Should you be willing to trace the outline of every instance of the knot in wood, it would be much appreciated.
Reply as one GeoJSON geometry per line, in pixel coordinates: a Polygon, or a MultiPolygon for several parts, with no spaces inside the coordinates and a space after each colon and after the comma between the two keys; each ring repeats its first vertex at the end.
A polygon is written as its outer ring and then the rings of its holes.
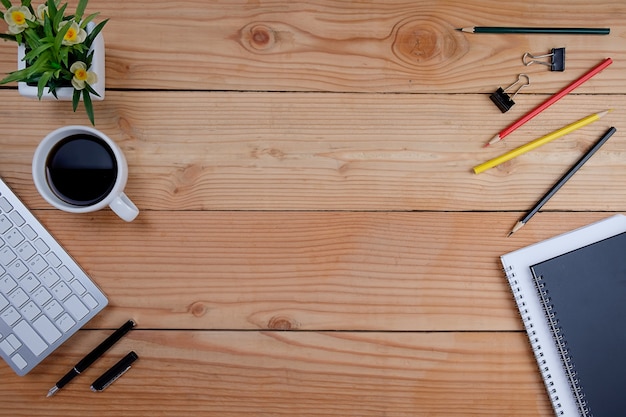
{"type": "Polygon", "coordinates": [[[394,54],[403,61],[410,64],[439,64],[443,63],[448,64],[459,59],[467,50],[465,38],[457,31],[444,22],[435,19],[431,20],[418,21],[412,20],[398,25],[393,45],[394,54]]]}
{"type": "Polygon", "coordinates": [[[268,328],[274,330],[293,330],[299,328],[298,323],[291,319],[287,317],[281,316],[274,316],[269,320],[268,324],[268,328]]]}
{"type": "Polygon", "coordinates": [[[270,49],[275,45],[276,41],[275,31],[270,27],[264,24],[252,24],[247,27],[243,34],[245,39],[245,43],[255,50],[262,51],[270,49]]]}
{"type": "Polygon", "coordinates": [[[194,302],[194,303],[190,305],[189,310],[191,314],[195,317],[201,317],[205,315],[207,313],[208,309],[205,303],[198,301],[200,302],[194,302]]]}

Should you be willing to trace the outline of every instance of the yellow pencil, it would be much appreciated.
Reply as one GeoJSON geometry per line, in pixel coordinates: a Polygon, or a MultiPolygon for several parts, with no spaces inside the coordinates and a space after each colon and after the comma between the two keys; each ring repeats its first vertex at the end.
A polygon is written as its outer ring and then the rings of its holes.
{"type": "Polygon", "coordinates": [[[474,167],[473,169],[475,174],[478,174],[505,162],[543,145],[551,141],[561,137],[578,129],[596,121],[611,111],[610,109],[605,111],[593,114],[568,125],[530,142],[506,153],[474,167]]]}

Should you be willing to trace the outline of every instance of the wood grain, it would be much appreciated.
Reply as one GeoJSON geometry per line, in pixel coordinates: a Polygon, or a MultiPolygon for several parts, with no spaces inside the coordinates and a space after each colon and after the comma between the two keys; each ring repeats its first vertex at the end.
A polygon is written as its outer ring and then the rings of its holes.
{"type": "MultiPolygon", "coordinates": [[[[136,222],[124,223],[109,210],[77,216],[52,209],[36,192],[29,170],[35,146],[49,131],[64,125],[90,123],[82,112],[73,114],[68,103],[30,101],[19,97],[14,85],[0,87],[0,174],[107,294],[110,306],[23,379],[0,363],[0,416],[242,416],[545,417],[554,415],[498,259],[502,254],[626,210],[623,110],[626,106],[626,3],[620,0],[476,1],[296,1],[258,0],[166,2],[91,0],[87,11],[111,19],[105,28],[107,84],[106,101],[95,103],[97,127],[122,146],[131,170],[126,192],[142,210],[136,222]],[[479,176],[471,172],[475,165],[583,117],[611,107],[615,111],[598,122],[479,176]],[[523,230],[506,239],[509,229],[610,125],[619,131],[523,230]],[[609,55],[615,63],[496,146],[483,148],[489,138],[609,55]],[[53,398],[44,398],[48,389],[98,342],[131,316],[139,325],[91,368],[53,398]],[[467,35],[454,29],[470,25],[611,27],[610,36],[467,35]],[[91,394],[89,384],[132,348],[141,357],[132,370],[103,393],[91,394]],[[488,98],[493,91],[514,81],[524,71],[533,83],[516,97],[512,111],[502,115],[488,98]],[[552,72],[543,66],[522,66],[523,52],[544,53],[555,47],[566,47],[566,72],[552,72]]],[[[0,75],[15,69],[15,45],[0,43],[0,75]]]]}
{"type": "Polygon", "coordinates": [[[511,415],[532,417],[552,415],[524,333],[423,333],[263,332],[197,332],[134,330],[91,368],[51,399],[44,398],[48,388],[84,354],[80,346],[97,344],[108,333],[83,331],[32,373],[16,381],[5,368],[0,369],[0,398],[4,409],[14,410],[13,416],[49,416],[52,409],[68,417],[85,415],[85,403],[91,415],[126,415],[279,416],[318,416],[335,415],[374,416],[494,416],[511,415]],[[92,394],[87,387],[100,374],[132,348],[140,358],[127,374],[102,393],[92,394]],[[27,408],[19,400],[25,396],[30,399],[27,408]]]}
{"type": "MultiPolygon", "coordinates": [[[[199,0],[180,2],[137,1],[130,7],[106,0],[91,0],[88,10],[101,12],[101,18],[111,18],[105,29],[108,89],[145,89],[372,92],[439,93],[491,93],[499,86],[512,82],[520,72],[531,72],[534,92],[552,93],[606,57],[611,56],[615,61],[612,73],[591,84],[596,93],[626,92],[626,83],[620,75],[626,70],[625,22],[626,4],[620,1],[591,2],[578,0],[568,2],[565,8],[560,1],[503,3],[497,0],[483,0],[477,3],[460,0],[441,2],[370,1],[350,2],[322,1],[236,1],[222,2],[199,0]],[[590,37],[578,36],[470,35],[458,32],[456,28],[474,25],[517,26],[590,26],[589,22],[612,29],[611,35],[590,37]],[[520,58],[525,52],[546,53],[552,48],[567,46],[566,73],[549,72],[544,66],[524,67],[520,58]]],[[[0,74],[15,70],[14,47],[0,47],[0,74]]]]}
{"type": "MultiPolygon", "coordinates": [[[[456,211],[479,210],[525,210],[531,207],[610,126],[624,128],[620,113],[626,106],[624,95],[577,95],[566,98],[505,139],[502,143],[484,150],[483,145],[500,130],[545,99],[544,95],[519,98],[515,108],[503,116],[485,95],[403,95],[165,92],[111,92],[104,102],[96,104],[97,127],[121,145],[131,166],[128,193],[140,207],[156,210],[435,210],[456,211]],[[617,109],[596,123],[480,175],[474,175],[471,167],[592,113],[607,108],[617,109]]],[[[11,123],[5,124],[0,161],[0,172],[32,207],[49,207],[36,194],[30,176],[30,161],[36,145],[49,131],[64,124],[85,123],[85,115],[71,113],[69,103],[32,103],[27,100],[14,101],[14,92],[0,91],[0,110],[11,123]]],[[[616,134],[546,206],[545,210],[626,210],[623,180],[626,175],[626,145],[616,134]]]]}
{"type": "Polygon", "coordinates": [[[522,326],[499,261],[499,255],[608,216],[604,213],[539,213],[519,234],[505,238],[520,213],[437,213],[253,212],[144,212],[131,224],[125,224],[108,211],[82,217],[55,211],[37,211],[38,215],[110,298],[110,306],[89,325],[113,327],[131,316],[148,328],[183,329],[418,331],[521,331],[522,326]]]}

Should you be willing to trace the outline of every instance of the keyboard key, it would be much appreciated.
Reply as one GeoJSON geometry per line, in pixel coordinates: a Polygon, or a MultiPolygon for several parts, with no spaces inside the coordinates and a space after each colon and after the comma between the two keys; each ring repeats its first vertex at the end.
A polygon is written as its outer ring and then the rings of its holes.
{"type": "Polygon", "coordinates": [[[48,266],[47,262],[45,261],[41,255],[37,255],[32,259],[28,261],[28,265],[31,270],[36,274],[39,274],[45,270],[48,266]]]}
{"type": "Polygon", "coordinates": [[[64,303],[67,310],[78,320],[80,320],[86,316],[90,312],[79,299],[76,295],[73,295],[67,299],[64,303]]]}
{"type": "Polygon", "coordinates": [[[28,268],[24,263],[23,261],[19,260],[7,266],[7,272],[12,276],[17,279],[21,278],[23,276],[28,272],[28,268]]]}
{"type": "Polygon", "coordinates": [[[37,238],[38,235],[37,234],[33,228],[28,224],[26,224],[22,229],[23,234],[25,235],[27,239],[31,240],[31,241],[37,238]]]}
{"type": "Polygon", "coordinates": [[[86,294],[83,298],[83,300],[88,307],[92,310],[94,310],[98,305],[98,303],[96,299],[90,294],[86,294]]]}
{"type": "Polygon", "coordinates": [[[33,294],[33,298],[38,305],[42,306],[53,297],[50,294],[47,289],[43,287],[39,287],[33,294]]]}
{"type": "Polygon", "coordinates": [[[34,244],[35,246],[39,252],[44,254],[47,253],[50,249],[48,245],[43,241],[44,240],[40,238],[36,240],[35,239],[34,244]]]}
{"type": "Polygon", "coordinates": [[[20,313],[12,306],[10,306],[0,314],[0,318],[9,326],[13,326],[21,317],[20,313]]]}
{"type": "Polygon", "coordinates": [[[22,345],[20,341],[15,337],[16,336],[12,334],[8,336],[7,336],[6,340],[15,350],[19,349],[22,345]]]}
{"type": "Polygon", "coordinates": [[[70,282],[70,285],[76,294],[82,296],[86,291],[85,287],[81,284],[79,280],[72,280],[74,281],[70,282]]]}
{"type": "Polygon", "coordinates": [[[72,272],[65,266],[64,266],[60,268],[59,271],[63,279],[64,279],[67,281],[69,281],[74,278],[74,276],[72,272]]]}
{"type": "Polygon", "coordinates": [[[13,228],[8,232],[4,234],[4,238],[8,244],[15,248],[16,247],[22,242],[23,242],[25,238],[19,230],[15,228],[13,228]]]}
{"type": "Polygon", "coordinates": [[[68,313],[64,313],[56,322],[56,323],[61,330],[61,331],[66,332],[70,330],[76,323],[68,313]]]}
{"type": "Polygon", "coordinates": [[[27,363],[20,354],[16,354],[11,358],[14,363],[19,369],[23,369],[28,365],[27,363]]]}
{"type": "MultiPolygon", "coordinates": [[[[1,294],[0,295],[0,311],[4,309],[5,307],[9,305],[9,303],[7,299],[1,294]]],[[[1,334],[0,337],[1,339],[1,334]]]]}
{"type": "Polygon", "coordinates": [[[37,253],[36,249],[28,242],[24,242],[17,250],[17,254],[21,257],[22,260],[26,261],[32,257],[37,253]]]}
{"type": "Polygon", "coordinates": [[[46,270],[40,275],[40,277],[42,281],[47,287],[51,287],[57,282],[61,279],[60,278],[59,275],[52,269],[50,268],[46,270]]]}
{"type": "Polygon", "coordinates": [[[56,300],[51,300],[44,308],[45,313],[51,318],[56,319],[62,312],[63,314],[64,310],[60,303],[56,300]]]}
{"type": "Polygon", "coordinates": [[[8,246],[1,249],[0,250],[0,264],[7,266],[5,265],[7,265],[17,258],[17,256],[8,246]]]}
{"type": "Polygon", "coordinates": [[[7,275],[6,275],[1,278],[0,279],[0,292],[7,294],[11,292],[17,286],[17,282],[11,277],[7,275]]]}
{"type": "Polygon", "coordinates": [[[20,310],[25,319],[29,321],[31,321],[41,313],[41,311],[37,305],[31,300],[31,301],[27,302],[20,310]]]}
{"type": "Polygon", "coordinates": [[[56,285],[52,288],[52,292],[55,296],[58,300],[63,300],[68,297],[67,296],[71,294],[71,290],[68,286],[63,280],[56,285]]]}
{"type": "Polygon", "coordinates": [[[5,233],[13,226],[9,219],[4,215],[0,215],[0,234],[4,234],[5,233]]]}
{"type": "Polygon", "coordinates": [[[0,209],[2,209],[2,211],[7,212],[7,213],[14,209],[13,208],[13,207],[5,197],[0,197],[0,209]]]}
{"type": "Polygon", "coordinates": [[[25,224],[25,220],[23,218],[17,211],[14,211],[9,214],[9,218],[11,219],[13,223],[19,227],[23,226],[25,224]]]}
{"type": "Polygon", "coordinates": [[[33,322],[33,326],[39,333],[50,345],[60,338],[62,334],[46,316],[41,316],[33,322]]]}
{"type": "Polygon", "coordinates": [[[35,356],[39,356],[46,349],[48,345],[33,329],[25,320],[21,320],[14,328],[14,331],[18,338],[32,351],[35,356]]]}
{"type": "Polygon", "coordinates": [[[40,282],[33,274],[29,274],[23,278],[22,279],[20,283],[23,289],[29,293],[32,293],[40,284],[40,282]]]}
{"type": "Polygon", "coordinates": [[[9,299],[13,304],[15,306],[19,308],[23,306],[29,299],[28,295],[27,295],[23,289],[19,288],[18,288],[10,294],[9,295],[9,299]]]}
{"type": "Polygon", "coordinates": [[[14,353],[16,349],[5,339],[6,340],[1,341],[0,344],[0,348],[5,354],[10,355],[14,353]]]}
{"type": "Polygon", "coordinates": [[[46,255],[47,262],[48,261],[53,267],[57,268],[61,266],[62,264],[62,262],[54,252],[51,252],[46,255]]]}

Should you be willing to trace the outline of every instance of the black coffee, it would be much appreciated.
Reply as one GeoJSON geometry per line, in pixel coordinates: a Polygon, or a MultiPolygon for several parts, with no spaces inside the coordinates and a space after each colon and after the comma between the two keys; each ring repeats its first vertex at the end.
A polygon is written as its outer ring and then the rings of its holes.
{"type": "Polygon", "coordinates": [[[108,144],[99,138],[88,134],[78,134],[66,138],[58,142],[50,152],[46,164],[46,173],[48,184],[58,197],[68,203],[78,206],[87,206],[95,204],[105,198],[113,188],[117,177],[117,164],[113,153],[108,144]]]}

